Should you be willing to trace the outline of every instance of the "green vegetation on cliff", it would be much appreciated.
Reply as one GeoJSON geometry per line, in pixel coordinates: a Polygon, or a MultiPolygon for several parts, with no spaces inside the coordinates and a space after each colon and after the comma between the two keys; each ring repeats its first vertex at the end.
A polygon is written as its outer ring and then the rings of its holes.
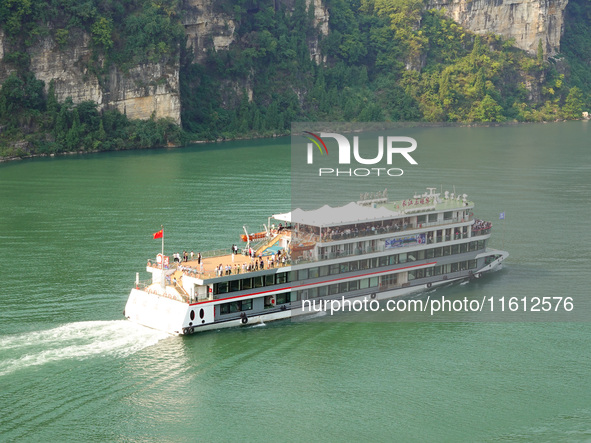
{"type": "Polygon", "coordinates": [[[41,36],[51,35],[58,45],[67,45],[83,29],[92,39],[92,53],[86,67],[101,79],[112,62],[123,70],[144,62],[175,63],[181,53],[180,81],[181,115],[184,134],[192,138],[211,139],[288,133],[291,121],[406,121],[410,120],[476,122],[533,121],[578,118],[583,107],[590,105],[589,51],[591,12],[590,0],[570,0],[563,48],[569,64],[544,57],[542,44],[534,57],[514,48],[512,42],[493,35],[475,36],[437,11],[425,9],[422,0],[325,0],[330,16],[328,36],[317,29],[312,2],[307,8],[305,0],[276,1],[264,0],[219,0],[214,7],[236,20],[235,39],[228,50],[210,51],[202,64],[193,63],[191,48],[185,49],[182,24],[182,2],[175,0],[90,0],[75,2],[68,0],[5,0],[0,6],[0,28],[4,29],[9,48],[2,61],[14,67],[14,73],[5,81],[0,92],[0,145],[5,147],[0,155],[23,154],[25,144],[34,152],[49,152],[146,147],[182,142],[184,135],[169,121],[131,121],[114,110],[97,111],[96,103],[57,103],[51,87],[36,80],[29,68],[27,50],[41,36]]]}
{"type": "Polygon", "coordinates": [[[316,121],[350,120],[355,121],[412,120],[473,122],[534,121],[579,118],[585,98],[581,93],[581,87],[572,88],[564,69],[553,61],[547,61],[542,47],[535,57],[513,47],[512,42],[493,35],[475,36],[437,11],[426,10],[420,0],[326,0],[330,16],[330,33],[323,37],[314,26],[313,11],[305,8],[303,0],[296,0],[293,13],[275,9],[266,1],[249,0],[234,4],[235,17],[239,19],[238,38],[228,51],[211,52],[203,65],[195,65],[185,58],[182,74],[182,126],[199,138],[231,137],[244,134],[257,135],[288,132],[291,120],[316,121]],[[319,65],[311,60],[310,49],[315,43],[319,39],[321,54],[325,61],[319,65]]]}

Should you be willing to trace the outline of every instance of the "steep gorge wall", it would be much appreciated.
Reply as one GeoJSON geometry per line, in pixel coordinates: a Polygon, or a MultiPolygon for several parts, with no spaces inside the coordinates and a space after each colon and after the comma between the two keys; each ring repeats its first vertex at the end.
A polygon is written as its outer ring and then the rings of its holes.
{"type": "MultiPolygon", "coordinates": [[[[100,109],[115,107],[130,118],[148,119],[153,115],[157,118],[171,117],[176,123],[180,123],[179,70],[178,53],[171,63],[149,63],[138,65],[125,72],[113,65],[109,67],[107,74],[98,76],[89,69],[91,55],[90,38],[88,34],[80,31],[74,33],[65,47],[59,47],[51,36],[44,37],[36,44],[27,50],[30,57],[30,68],[38,80],[43,80],[47,89],[51,80],[54,80],[56,95],[60,102],[71,96],[74,103],[90,100],[98,103],[100,109]]],[[[0,33],[0,83],[14,71],[14,67],[7,63],[2,63],[2,58],[11,48],[0,33]]]]}
{"type": "MultiPolygon", "coordinates": [[[[98,103],[100,109],[115,107],[130,118],[147,119],[153,116],[157,118],[171,117],[176,123],[180,123],[180,104],[179,87],[180,51],[171,55],[166,63],[148,63],[135,66],[124,72],[114,64],[110,66],[107,73],[98,75],[89,68],[92,52],[90,35],[81,31],[72,31],[66,46],[61,46],[49,35],[27,49],[31,61],[30,68],[37,78],[44,81],[46,90],[53,79],[58,101],[62,102],[70,96],[75,104],[88,100],[98,103]]],[[[216,0],[185,0],[181,16],[187,38],[187,45],[193,52],[195,62],[203,62],[209,50],[227,50],[235,40],[237,23],[230,16],[219,11],[216,0]]],[[[308,7],[313,3],[316,23],[323,35],[328,34],[328,12],[321,0],[306,0],[308,7]]],[[[12,51],[0,28],[0,84],[17,68],[3,61],[4,55],[12,51]]],[[[317,62],[322,62],[317,38],[311,38],[309,42],[310,54],[317,62]]],[[[277,0],[276,6],[283,5],[289,10],[293,8],[293,0],[277,0]]],[[[99,64],[105,61],[99,59],[99,64]]]]}
{"type": "MultiPolygon", "coordinates": [[[[227,50],[237,37],[235,32],[238,25],[232,17],[216,10],[216,0],[188,0],[184,3],[182,20],[187,38],[187,47],[193,50],[194,62],[201,62],[205,59],[208,50],[227,50]]],[[[314,16],[315,24],[322,35],[328,35],[329,12],[321,0],[306,0],[306,8],[314,7],[314,16]]],[[[317,62],[321,61],[318,39],[312,38],[309,43],[310,54],[317,62]]],[[[276,0],[275,5],[276,9],[282,6],[288,11],[294,10],[293,0],[276,0]]]]}
{"type": "Polygon", "coordinates": [[[539,41],[541,40],[546,55],[554,55],[560,51],[560,41],[564,28],[564,10],[569,0],[430,0],[429,7],[443,10],[452,19],[471,31],[478,33],[493,33],[502,35],[507,38],[514,38],[516,46],[533,54],[537,51],[539,41]]]}

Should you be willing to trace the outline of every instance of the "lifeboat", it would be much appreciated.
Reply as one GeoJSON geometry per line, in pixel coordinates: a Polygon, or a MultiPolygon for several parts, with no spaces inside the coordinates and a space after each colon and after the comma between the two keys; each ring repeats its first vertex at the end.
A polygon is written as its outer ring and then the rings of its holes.
{"type": "Polygon", "coordinates": [[[247,239],[247,236],[245,234],[241,235],[241,239],[245,242],[250,241],[257,239],[261,239],[266,237],[267,235],[268,234],[264,231],[262,232],[261,232],[250,234],[249,234],[247,239]]]}
{"type": "Polygon", "coordinates": [[[299,252],[306,251],[313,249],[316,243],[314,242],[302,242],[302,243],[291,245],[291,249],[293,253],[299,252]]]}

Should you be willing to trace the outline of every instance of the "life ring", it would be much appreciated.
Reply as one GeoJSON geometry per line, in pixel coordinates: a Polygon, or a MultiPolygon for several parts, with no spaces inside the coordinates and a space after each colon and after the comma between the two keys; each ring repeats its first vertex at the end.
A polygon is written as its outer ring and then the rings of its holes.
{"type": "Polygon", "coordinates": [[[241,323],[243,324],[247,324],[248,322],[248,318],[249,317],[245,316],[241,318],[241,323]]]}
{"type": "Polygon", "coordinates": [[[373,293],[370,295],[371,299],[375,299],[376,297],[376,293],[373,293]]]}
{"type": "Polygon", "coordinates": [[[432,286],[432,283],[430,282],[428,283],[427,283],[426,287],[429,288],[433,287],[432,286]]]}

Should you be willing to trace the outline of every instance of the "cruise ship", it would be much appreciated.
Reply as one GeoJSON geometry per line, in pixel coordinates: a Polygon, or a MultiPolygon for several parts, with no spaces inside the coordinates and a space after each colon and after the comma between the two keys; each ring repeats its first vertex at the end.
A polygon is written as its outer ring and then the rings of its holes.
{"type": "Polygon", "coordinates": [[[428,188],[426,192],[404,200],[390,201],[386,191],[361,195],[360,200],[341,207],[324,206],[310,211],[298,209],[269,217],[263,231],[242,235],[242,247],[233,246],[231,250],[206,252],[190,258],[177,256],[174,262],[162,252],[148,262],[146,270],[152,277],[142,283],[138,275],[125,307],[124,316],[134,322],[175,335],[187,335],[206,330],[249,325],[287,318],[306,312],[302,307],[313,301],[383,299],[408,295],[451,282],[476,278],[500,266],[509,253],[487,247],[493,224],[474,217],[474,203],[468,200],[466,194],[458,195],[446,191],[437,193],[435,188],[428,188]]]}

